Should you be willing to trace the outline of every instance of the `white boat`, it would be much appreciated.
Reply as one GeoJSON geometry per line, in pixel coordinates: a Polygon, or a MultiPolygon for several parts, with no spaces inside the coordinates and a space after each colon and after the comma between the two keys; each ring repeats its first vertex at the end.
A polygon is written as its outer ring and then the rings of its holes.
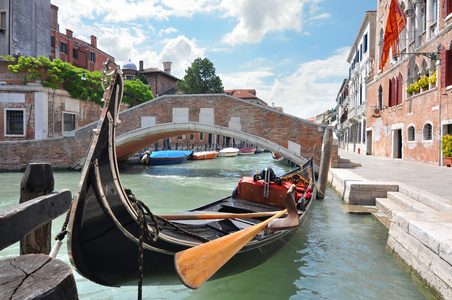
{"type": "Polygon", "coordinates": [[[221,157],[230,157],[237,156],[239,151],[239,149],[235,148],[225,148],[221,150],[220,149],[218,156],[221,157]]]}
{"type": "Polygon", "coordinates": [[[215,151],[203,151],[199,152],[194,152],[193,155],[193,160],[197,160],[210,159],[216,158],[218,156],[219,152],[215,151]]]}

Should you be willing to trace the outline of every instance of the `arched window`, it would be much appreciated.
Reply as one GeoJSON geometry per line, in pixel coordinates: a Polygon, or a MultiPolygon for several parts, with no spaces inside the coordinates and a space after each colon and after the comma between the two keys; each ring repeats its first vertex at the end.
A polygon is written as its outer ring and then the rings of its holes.
{"type": "Polygon", "coordinates": [[[383,89],[381,85],[379,86],[378,95],[378,109],[382,110],[383,106],[383,89]]]}
{"type": "Polygon", "coordinates": [[[411,125],[411,126],[408,127],[407,132],[407,140],[410,141],[415,141],[415,127],[411,125]]]}
{"type": "Polygon", "coordinates": [[[426,123],[423,128],[423,140],[426,141],[431,141],[433,138],[433,129],[431,124],[430,123],[426,123]]]}

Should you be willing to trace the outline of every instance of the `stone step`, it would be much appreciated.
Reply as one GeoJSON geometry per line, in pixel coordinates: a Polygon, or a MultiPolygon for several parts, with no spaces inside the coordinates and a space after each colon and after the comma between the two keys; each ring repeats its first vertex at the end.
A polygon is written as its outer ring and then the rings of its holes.
{"type": "Polygon", "coordinates": [[[361,167],[361,164],[360,163],[350,162],[338,162],[337,164],[337,168],[352,168],[361,167]]]}
{"type": "Polygon", "coordinates": [[[401,206],[395,203],[391,200],[387,198],[376,198],[376,207],[380,209],[383,212],[388,215],[389,218],[392,219],[394,211],[405,211],[405,209],[401,206]]]}
{"type": "Polygon", "coordinates": [[[452,212],[452,203],[448,200],[441,197],[422,190],[416,187],[404,184],[399,184],[399,191],[404,194],[428,206],[433,208],[438,211],[445,212],[452,212]]]}
{"type": "Polygon", "coordinates": [[[391,191],[387,193],[388,197],[388,199],[392,200],[393,202],[402,207],[405,211],[420,212],[435,212],[439,211],[418,201],[400,192],[391,192],[391,191]]]}
{"type": "Polygon", "coordinates": [[[389,230],[391,224],[391,220],[387,214],[379,210],[375,212],[370,213],[378,220],[376,221],[378,221],[389,230]]]}

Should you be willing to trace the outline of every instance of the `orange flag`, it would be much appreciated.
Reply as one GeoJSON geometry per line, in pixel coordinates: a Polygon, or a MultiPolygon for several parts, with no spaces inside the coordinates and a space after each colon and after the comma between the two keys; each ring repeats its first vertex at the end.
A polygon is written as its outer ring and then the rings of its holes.
{"type": "Polygon", "coordinates": [[[379,69],[382,70],[384,66],[388,59],[390,53],[390,49],[392,46],[393,53],[399,52],[398,46],[399,42],[399,35],[405,27],[405,15],[401,10],[397,0],[391,0],[391,2],[387,19],[384,37],[383,47],[380,62],[379,69]]]}

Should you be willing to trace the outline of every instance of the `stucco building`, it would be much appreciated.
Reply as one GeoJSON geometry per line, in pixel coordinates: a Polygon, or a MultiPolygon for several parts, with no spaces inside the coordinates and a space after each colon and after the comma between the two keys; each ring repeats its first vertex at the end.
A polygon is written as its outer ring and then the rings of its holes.
{"type": "Polygon", "coordinates": [[[16,56],[37,57],[41,55],[49,58],[50,50],[50,0],[31,1],[23,0],[0,0],[0,55],[7,56],[7,55],[16,56]]]}

